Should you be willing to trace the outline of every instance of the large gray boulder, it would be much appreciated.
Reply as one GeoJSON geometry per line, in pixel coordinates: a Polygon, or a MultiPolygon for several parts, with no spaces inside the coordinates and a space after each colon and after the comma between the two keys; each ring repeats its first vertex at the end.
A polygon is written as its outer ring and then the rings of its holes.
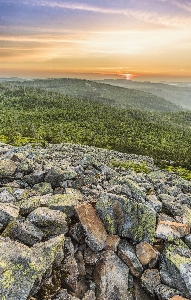
{"type": "Polygon", "coordinates": [[[148,243],[152,243],[154,239],[155,230],[156,224],[156,212],[152,208],[145,204],[141,202],[132,200],[125,197],[107,193],[103,193],[96,203],[96,209],[98,214],[102,220],[104,224],[107,231],[111,234],[117,234],[122,237],[126,237],[131,238],[134,242],[147,241],[148,243]]]}

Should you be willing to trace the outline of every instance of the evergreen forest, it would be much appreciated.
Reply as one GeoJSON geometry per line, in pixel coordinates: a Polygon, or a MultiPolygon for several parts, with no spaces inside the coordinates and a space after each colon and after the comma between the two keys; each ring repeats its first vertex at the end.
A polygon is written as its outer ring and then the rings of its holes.
{"type": "Polygon", "coordinates": [[[157,166],[172,168],[180,167],[191,170],[191,111],[184,110],[172,103],[156,96],[144,92],[128,89],[108,86],[102,83],[97,83],[84,80],[68,79],[69,84],[67,88],[66,79],[51,79],[47,80],[39,80],[20,82],[0,82],[0,141],[19,146],[28,143],[38,143],[45,145],[48,143],[76,143],[117,150],[122,152],[139,154],[153,157],[157,166]],[[87,90],[89,89],[90,85],[94,86],[88,94],[87,90]],[[98,85],[94,95],[91,91],[98,85]],[[81,93],[77,92],[81,89],[81,93]]]}

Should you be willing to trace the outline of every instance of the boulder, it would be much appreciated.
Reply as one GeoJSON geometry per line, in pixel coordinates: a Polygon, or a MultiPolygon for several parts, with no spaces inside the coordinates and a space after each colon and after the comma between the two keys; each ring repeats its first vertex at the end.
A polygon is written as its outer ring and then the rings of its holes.
{"type": "Polygon", "coordinates": [[[94,281],[96,285],[96,300],[107,300],[116,299],[121,300],[125,299],[128,300],[132,299],[132,295],[128,292],[128,281],[129,269],[125,263],[112,251],[104,251],[96,265],[94,273],[94,281]]]}
{"type": "Polygon", "coordinates": [[[62,246],[64,240],[64,236],[62,235],[43,243],[39,243],[35,245],[31,248],[16,241],[13,241],[8,238],[0,237],[0,298],[4,300],[26,300],[30,293],[35,283],[35,281],[41,279],[43,275],[52,265],[54,261],[56,255],[58,251],[62,246]]]}
{"type": "Polygon", "coordinates": [[[19,214],[19,208],[16,206],[10,203],[0,203],[0,223],[4,225],[4,226],[8,225],[9,222],[17,218],[18,218],[19,214]]]}
{"type": "Polygon", "coordinates": [[[3,232],[2,236],[5,237],[9,237],[12,239],[17,240],[25,244],[25,245],[32,246],[36,243],[40,242],[41,241],[43,236],[43,232],[37,227],[28,220],[24,221],[26,220],[24,218],[20,218],[14,221],[11,221],[3,232]]]}
{"type": "Polygon", "coordinates": [[[118,256],[126,263],[130,270],[133,276],[134,275],[136,277],[141,277],[142,271],[143,273],[143,268],[139,260],[136,255],[134,247],[124,240],[122,240],[119,245],[118,248],[118,256]]]}
{"type": "Polygon", "coordinates": [[[161,267],[160,273],[162,282],[170,287],[177,289],[185,296],[187,297],[191,297],[191,251],[187,245],[180,239],[178,239],[173,241],[173,243],[167,243],[161,257],[161,264],[160,269],[161,267]]]}
{"type": "Polygon", "coordinates": [[[151,208],[147,205],[142,203],[143,202],[134,201],[125,197],[112,194],[104,193],[98,200],[96,204],[96,210],[103,222],[107,231],[111,234],[117,234],[121,237],[126,237],[131,238],[134,242],[147,241],[148,243],[152,243],[154,239],[155,230],[156,222],[156,212],[151,208]]]}
{"type": "Polygon", "coordinates": [[[142,264],[142,265],[146,265],[148,264],[150,268],[153,268],[156,264],[158,260],[159,256],[159,252],[154,249],[151,245],[146,242],[142,242],[136,245],[136,254],[139,260],[142,264]]]}
{"type": "Polygon", "coordinates": [[[39,207],[33,211],[28,215],[27,220],[34,224],[35,225],[40,228],[43,233],[43,235],[50,238],[50,237],[61,234],[65,234],[68,230],[68,226],[66,220],[66,216],[63,212],[50,209],[46,207],[39,207]]]}
{"type": "Polygon", "coordinates": [[[75,208],[81,223],[83,227],[86,234],[86,239],[85,237],[86,242],[90,248],[94,251],[98,251],[102,250],[105,246],[106,245],[107,233],[102,222],[101,221],[92,205],[87,203],[85,203],[75,208]]]}
{"type": "Polygon", "coordinates": [[[63,212],[69,217],[70,217],[75,214],[75,206],[79,204],[80,201],[82,201],[82,194],[77,190],[69,188],[67,188],[65,194],[57,194],[49,197],[48,202],[47,200],[46,206],[54,210],[59,210],[63,212]]]}

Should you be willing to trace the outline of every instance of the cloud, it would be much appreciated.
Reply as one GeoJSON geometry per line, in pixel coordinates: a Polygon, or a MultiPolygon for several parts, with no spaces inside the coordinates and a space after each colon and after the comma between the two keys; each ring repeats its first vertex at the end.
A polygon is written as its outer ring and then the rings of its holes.
{"type": "Polygon", "coordinates": [[[177,7],[184,10],[184,11],[191,12],[191,3],[185,2],[187,3],[181,2],[179,2],[175,0],[159,0],[157,1],[165,3],[170,4],[168,3],[172,4],[177,7]]]}
{"type": "MultiPolygon", "coordinates": [[[[111,15],[125,16],[129,18],[136,19],[140,20],[144,22],[158,25],[174,27],[181,27],[188,26],[191,22],[191,18],[183,16],[178,16],[169,14],[164,14],[158,13],[154,11],[139,10],[130,8],[123,8],[125,9],[120,8],[116,9],[108,7],[102,7],[93,5],[89,5],[85,3],[71,2],[45,1],[34,0],[32,3],[26,0],[19,0],[19,4],[42,7],[57,8],[67,10],[82,11],[96,13],[111,15]]],[[[184,3],[180,3],[175,0],[158,0],[159,2],[170,3],[175,5],[180,8],[183,8],[184,10],[191,11],[191,5],[184,3]]]]}

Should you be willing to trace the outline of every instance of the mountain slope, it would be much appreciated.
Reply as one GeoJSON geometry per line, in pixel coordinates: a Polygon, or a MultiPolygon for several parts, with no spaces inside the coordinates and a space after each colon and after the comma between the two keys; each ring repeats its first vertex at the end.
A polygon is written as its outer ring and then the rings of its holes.
{"type": "Polygon", "coordinates": [[[161,97],[156,96],[150,93],[147,93],[143,91],[132,89],[128,89],[86,80],[74,79],[62,78],[64,79],[55,79],[35,80],[15,83],[20,86],[36,87],[58,92],[64,95],[68,95],[74,97],[82,98],[86,98],[91,100],[98,101],[101,103],[113,106],[120,108],[133,109],[137,109],[145,111],[180,111],[184,109],[168,101],[161,97]]]}
{"type": "Polygon", "coordinates": [[[47,142],[56,143],[69,142],[96,146],[115,150],[128,153],[133,153],[152,156],[158,164],[164,160],[169,161],[174,161],[174,165],[182,165],[191,168],[191,152],[190,148],[191,140],[191,131],[190,127],[191,113],[187,112],[169,113],[154,113],[131,109],[127,110],[105,105],[96,100],[80,99],[70,97],[40,89],[24,87],[15,88],[11,85],[0,85],[0,140],[15,144],[24,144],[28,142],[47,142]]]}

